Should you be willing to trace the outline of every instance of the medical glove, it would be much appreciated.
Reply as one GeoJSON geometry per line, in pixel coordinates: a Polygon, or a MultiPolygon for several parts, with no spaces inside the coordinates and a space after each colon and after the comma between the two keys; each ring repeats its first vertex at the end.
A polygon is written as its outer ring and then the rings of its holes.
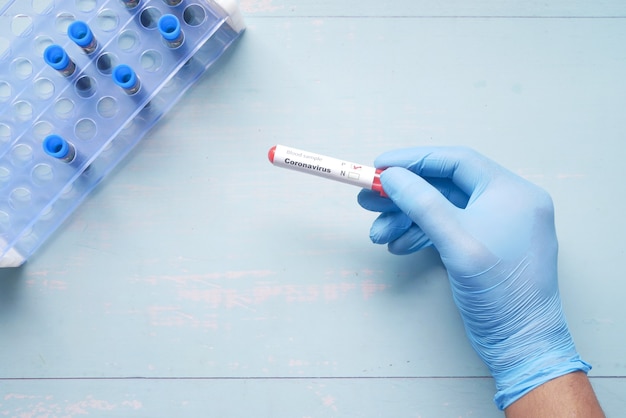
{"type": "Polygon", "coordinates": [[[389,199],[381,197],[375,192],[363,189],[357,200],[365,209],[382,212],[372,225],[370,236],[373,242],[387,245],[391,253],[408,254],[430,246],[436,248],[448,273],[454,300],[459,310],[471,345],[489,368],[496,382],[497,391],[494,400],[499,408],[503,409],[536,387],[554,378],[578,370],[588,372],[592,367],[581,359],[575,348],[562,309],[557,280],[557,241],[552,200],[547,192],[470,149],[457,147],[424,147],[387,152],[375,160],[376,167],[385,169],[381,175],[381,183],[389,199]]]}

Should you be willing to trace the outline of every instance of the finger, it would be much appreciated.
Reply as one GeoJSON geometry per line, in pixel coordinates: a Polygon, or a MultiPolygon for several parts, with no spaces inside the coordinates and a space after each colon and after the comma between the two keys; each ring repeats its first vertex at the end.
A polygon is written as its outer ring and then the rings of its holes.
{"type": "Polygon", "coordinates": [[[461,232],[456,221],[459,210],[435,188],[422,178],[406,169],[398,167],[390,167],[381,173],[381,184],[389,197],[412,221],[418,225],[437,247],[441,246],[447,246],[448,242],[454,239],[457,234],[461,232]]]}
{"type": "Polygon", "coordinates": [[[503,170],[499,165],[471,149],[463,147],[419,147],[408,149],[391,151],[383,154],[374,161],[377,168],[395,167],[403,167],[423,177],[448,178],[463,191],[466,195],[471,196],[476,192],[482,192],[493,176],[494,171],[503,170]]]}
{"type": "Polygon", "coordinates": [[[357,200],[360,205],[365,209],[370,211],[379,212],[399,212],[400,210],[393,201],[385,197],[382,197],[379,192],[367,189],[362,189],[357,196],[357,200]]]}
{"type": "MultiPolygon", "coordinates": [[[[366,210],[378,212],[389,212],[400,211],[393,201],[385,197],[383,197],[377,192],[367,189],[362,189],[357,196],[358,203],[366,210]]],[[[465,208],[469,199],[468,195],[465,193],[449,179],[437,178],[424,178],[432,185],[439,190],[441,194],[445,196],[451,203],[460,208],[465,208]]]]}
{"type": "Polygon", "coordinates": [[[425,178],[426,181],[434,187],[455,206],[462,209],[466,207],[469,200],[469,196],[464,192],[449,179],[445,178],[431,178],[425,178]]]}
{"type": "Polygon", "coordinates": [[[386,244],[402,236],[413,224],[412,220],[402,212],[399,211],[395,212],[387,212],[383,213],[374,221],[370,230],[370,239],[377,244],[386,244]]]}
{"type": "Polygon", "coordinates": [[[405,255],[413,253],[425,248],[433,245],[431,241],[418,225],[412,224],[412,226],[403,234],[388,244],[388,249],[392,254],[401,255],[405,255]]]}

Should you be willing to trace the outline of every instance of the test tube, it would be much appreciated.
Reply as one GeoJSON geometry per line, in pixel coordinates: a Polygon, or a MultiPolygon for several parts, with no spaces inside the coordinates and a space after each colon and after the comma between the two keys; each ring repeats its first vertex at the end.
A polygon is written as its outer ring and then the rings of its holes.
{"type": "Polygon", "coordinates": [[[80,47],[82,48],[85,53],[89,55],[95,51],[97,47],[97,42],[90,28],[85,22],[81,21],[73,21],[69,26],[67,32],[70,39],[80,47]]]}
{"type": "Polygon", "coordinates": [[[55,134],[51,134],[46,137],[43,142],[43,146],[44,152],[50,156],[60,160],[66,163],[71,163],[75,159],[76,155],[76,151],[74,146],[70,143],[60,136],[55,134]]]}
{"type": "Polygon", "coordinates": [[[135,72],[130,66],[124,64],[120,64],[113,69],[112,75],[113,81],[125,91],[128,95],[132,95],[138,92],[141,86],[140,81],[135,72]]]}
{"type": "Polygon", "coordinates": [[[76,65],[69,57],[65,50],[59,45],[54,44],[47,47],[44,51],[43,57],[45,62],[51,67],[56,70],[61,74],[66,77],[70,77],[74,73],[76,69],[76,65]]]}
{"type": "Polygon", "coordinates": [[[137,6],[140,2],[140,0],[121,0],[124,5],[129,9],[131,9],[137,6]]]}
{"type": "Polygon", "coordinates": [[[170,14],[166,14],[161,17],[158,22],[158,29],[165,42],[168,47],[173,48],[178,48],[184,41],[184,34],[181,28],[179,19],[175,16],[170,14]]]}

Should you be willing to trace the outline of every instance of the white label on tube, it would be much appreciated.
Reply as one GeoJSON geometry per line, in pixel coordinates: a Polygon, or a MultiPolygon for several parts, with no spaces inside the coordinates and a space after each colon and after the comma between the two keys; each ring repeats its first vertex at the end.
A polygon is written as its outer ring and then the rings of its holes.
{"type": "Polygon", "coordinates": [[[342,160],[280,145],[276,145],[273,160],[274,165],[330,179],[364,188],[371,189],[376,175],[376,168],[342,160]]]}

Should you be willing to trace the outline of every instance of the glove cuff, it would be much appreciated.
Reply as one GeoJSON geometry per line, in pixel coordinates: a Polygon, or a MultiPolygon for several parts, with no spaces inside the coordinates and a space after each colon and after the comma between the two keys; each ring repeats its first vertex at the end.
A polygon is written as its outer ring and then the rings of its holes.
{"type": "Polygon", "coordinates": [[[578,354],[561,363],[542,369],[531,375],[524,376],[522,380],[498,391],[494,397],[494,401],[500,410],[503,410],[511,404],[537,387],[553,379],[573,372],[580,371],[587,373],[592,369],[591,365],[582,360],[578,354]]]}

